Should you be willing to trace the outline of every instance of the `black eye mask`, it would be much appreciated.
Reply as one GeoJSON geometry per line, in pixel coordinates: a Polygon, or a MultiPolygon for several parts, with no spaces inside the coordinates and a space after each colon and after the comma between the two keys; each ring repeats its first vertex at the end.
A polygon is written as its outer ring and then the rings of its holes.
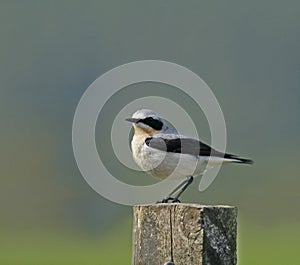
{"type": "Polygon", "coordinates": [[[143,123],[149,126],[155,130],[161,130],[163,126],[163,122],[162,122],[159,120],[155,119],[151,117],[147,117],[147,118],[139,120],[138,123],[143,123]]]}

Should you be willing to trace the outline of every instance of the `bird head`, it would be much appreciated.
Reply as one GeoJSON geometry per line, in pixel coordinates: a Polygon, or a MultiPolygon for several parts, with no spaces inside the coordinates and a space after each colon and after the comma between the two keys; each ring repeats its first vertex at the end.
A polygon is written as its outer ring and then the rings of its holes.
{"type": "Polygon", "coordinates": [[[133,114],[131,118],[125,119],[128,121],[132,123],[136,131],[137,130],[141,130],[149,134],[153,134],[158,132],[166,128],[167,126],[164,121],[158,114],[151,110],[147,109],[142,109],[137,111],[133,114]]]}

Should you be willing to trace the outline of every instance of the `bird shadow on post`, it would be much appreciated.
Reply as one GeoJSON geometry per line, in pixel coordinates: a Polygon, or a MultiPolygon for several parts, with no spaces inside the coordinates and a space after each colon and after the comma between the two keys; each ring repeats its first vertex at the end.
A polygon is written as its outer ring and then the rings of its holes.
{"type": "Polygon", "coordinates": [[[132,265],[163,265],[167,264],[182,265],[236,265],[237,212],[237,208],[230,206],[210,206],[194,204],[168,203],[162,204],[154,204],[134,206],[133,210],[134,214],[133,233],[133,244],[132,265]]]}

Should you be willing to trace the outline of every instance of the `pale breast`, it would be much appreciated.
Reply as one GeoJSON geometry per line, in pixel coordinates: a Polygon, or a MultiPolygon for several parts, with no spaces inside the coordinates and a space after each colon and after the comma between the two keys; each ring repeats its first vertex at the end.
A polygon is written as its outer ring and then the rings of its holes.
{"type": "Polygon", "coordinates": [[[148,147],[145,143],[145,139],[149,137],[151,137],[152,134],[141,129],[137,128],[136,128],[134,136],[131,143],[133,157],[135,161],[143,171],[147,171],[148,172],[152,170],[158,166],[163,160],[165,155],[163,152],[155,151],[148,147]]]}
{"type": "Polygon", "coordinates": [[[147,155],[147,153],[142,152],[142,149],[146,138],[150,137],[156,131],[147,131],[137,126],[134,127],[135,131],[131,144],[134,159],[139,165],[138,161],[141,159],[146,157],[147,155]]]}

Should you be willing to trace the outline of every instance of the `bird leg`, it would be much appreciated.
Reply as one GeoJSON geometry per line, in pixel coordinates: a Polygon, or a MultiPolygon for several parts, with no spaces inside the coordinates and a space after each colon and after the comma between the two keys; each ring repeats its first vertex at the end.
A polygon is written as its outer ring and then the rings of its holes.
{"type": "Polygon", "coordinates": [[[174,203],[176,202],[180,202],[179,198],[182,194],[188,187],[193,181],[193,176],[191,176],[189,177],[181,183],[169,194],[163,199],[162,200],[157,202],[158,203],[168,203],[170,201],[174,203]],[[173,199],[172,195],[174,195],[176,192],[177,194],[173,199]]]}
{"type": "Polygon", "coordinates": [[[175,199],[171,196],[174,194],[183,186],[187,183],[187,180],[185,180],[182,182],[173,190],[163,199],[160,201],[157,202],[160,203],[168,203],[168,202],[173,200],[175,199]]]}
{"type": "Polygon", "coordinates": [[[188,187],[193,181],[194,177],[193,179],[193,176],[190,176],[187,180],[185,184],[181,189],[177,195],[172,201],[173,202],[180,202],[179,198],[182,194],[188,187]]]}

